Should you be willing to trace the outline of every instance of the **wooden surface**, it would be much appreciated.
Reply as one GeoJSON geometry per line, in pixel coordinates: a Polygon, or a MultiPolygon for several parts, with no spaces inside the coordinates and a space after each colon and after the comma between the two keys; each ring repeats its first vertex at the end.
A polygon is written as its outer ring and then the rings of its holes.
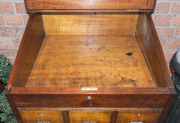
{"type": "Polygon", "coordinates": [[[39,9],[41,10],[28,10],[29,15],[30,13],[34,13],[41,14],[39,13],[44,14],[67,14],[72,13],[70,14],[74,13],[72,14],[83,13],[81,14],[85,13],[83,14],[88,13],[95,13],[93,14],[100,13],[118,13],[120,14],[125,12],[126,13],[131,13],[144,12],[151,13],[155,11],[152,9],[129,9],[131,10],[127,9],[97,9],[99,10],[95,9],[80,9],[82,10],[76,9],[77,10],[73,9],[75,10],[69,9],[60,9],[52,10],[46,9],[48,10],[43,10],[39,9]]]}
{"type": "Polygon", "coordinates": [[[110,123],[111,112],[101,111],[70,111],[69,113],[70,123],[83,123],[83,121],[96,121],[98,123],[110,123]]]}
{"type": "Polygon", "coordinates": [[[72,119],[75,123],[84,120],[97,120],[102,123],[107,122],[115,123],[122,122],[138,121],[141,120],[147,123],[154,123],[163,121],[165,115],[172,101],[175,92],[170,79],[157,35],[150,14],[134,14],[128,13],[126,18],[125,14],[110,14],[106,13],[100,14],[77,14],[73,15],[68,13],[67,15],[60,14],[52,16],[52,14],[43,15],[43,20],[40,15],[31,16],[23,39],[20,48],[6,92],[13,110],[19,122],[21,123],[23,118],[25,122],[37,122],[37,120],[56,122],[64,122],[69,123],[72,119]],[[98,87],[98,91],[82,91],[80,87],[98,87]],[[39,116],[42,111],[46,117],[39,116]],[[91,114],[92,118],[89,118],[89,111],[91,114]],[[58,111],[53,109],[63,109],[58,111]],[[137,116],[139,112],[142,116],[137,116]],[[33,109],[39,109],[34,112],[33,109]],[[77,108],[81,110],[73,110],[77,108]],[[111,108],[113,110],[107,110],[111,108]]]}
{"type": "Polygon", "coordinates": [[[26,9],[29,10],[49,10],[66,9],[73,9],[71,10],[80,9],[78,10],[85,9],[121,9],[154,9],[155,5],[155,0],[105,0],[107,1],[101,0],[25,0],[26,9]]]}
{"type": "Polygon", "coordinates": [[[15,119],[19,122],[17,123],[23,123],[23,121],[17,106],[16,105],[15,100],[13,99],[11,94],[9,92],[8,94],[6,90],[6,97],[11,108],[15,117],[17,118],[15,119]]]}
{"type": "Polygon", "coordinates": [[[39,51],[43,40],[45,35],[42,19],[42,16],[40,15],[30,15],[29,21],[27,25],[26,29],[24,33],[23,39],[22,39],[20,47],[15,61],[10,78],[8,82],[8,88],[12,86],[13,83],[13,86],[18,86],[22,87],[25,86],[26,83],[29,76],[35,60],[39,51]]]}
{"type": "Polygon", "coordinates": [[[118,112],[119,111],[113,111],[112,110],[111,115],[110,123],[116,123],[118,112]]]}
{"type": "Polygon", "coordinates": [[[70,123],[69,115],[69,111],[62,111],[63,121],[65,123],[70,123]]]}
{"type": "Polygon", "coordinates": [[[169,88],[165,87],[142,87],[125,87],[121,88],[117,87],[99,87],[98,90],[92,90],[82,91],[81,88],[67,87],[69,88],[57,87],[26,87],[28,88],[20,87],[15,87],[11,89],[10,92],[14,94],[43,94],[60,94],[58,95],[65,94],[120,94],[118,95],[123,94],[156,94],[154,95],[160,94],[158,95],[165,94],[169,95],[169,88]]]}
{"type": "Polygon", "coordinates": [[[30,15],[28,23],[21,42],[20,48],[19,48],[17,56],[8,82],[6,90],[6,96],[11,107],[18,122],[19,123],[23,123],[23,122],[14,100],[13,99],[11,94],[11,90],[13,86],[18,86],[22,87],[25,86],[26,83],[32,68],[37,55],[40,48],[38,47],[40,47],[45,35],[42,23],[42,16],[38,15],[30,15]]]}
{"type": "Polygon", "coordinates": [[[140,14],[139,17],[137,26],[136,35],[143,52],[152,75],[154,79],[155,80],[156,80],[158,86],[164,87],[168,87],[171,95],[169,95],[168,100],[165,107],[164,106],[164,110],[158,122],[161,123],[163,123],[168,110],[175,96],[175,89],[172,80],[170,76],[170,73],[167,66],[163,52],[159,41],[158,36],[156,31],[150,14],[140,14]]]}
{"type": "Polygon", "coordinates": [[[164,87],[168,86],[172,92],[172,93],[176,93],[175,92],[172,80],[170,76],[170,73],[167,66],[163,52],[157,34],[150,14],[140,14],[137,25],[136,36],[139,43],[141,47],[145,57],[150,70],[152,75],[153,79],[156,80],[158,86],[164,87]]]}
{"type": "Polygon", "coordinates": [[[85,87],[155,87],[156,85],[153,81],[143,57],[142,53],[138,44],[135,37],[106,36],[46,36],[31,73],[27,82],[26,87],[78,87],[76,88],[85,87]]]}
{"type": "Polygon", "coordinates": [[[158,123],[158,119],[162,111],[163,110],[149,109],[136,109],[132,110],[127,108],[125,109],[117,109],[114,111],[110,109],[105,110],[101,109],[98,112],[98,109],[84,109],[86,110],[76,109],[72,110],[71,108],[67,109],[21,109],[19,110],[24,122],[25,123],[33,123],[39,121],[49,121],[53,123],[58,123],[62,122],[67,123],[83,123],[83,121],[94,121],[98,123],[127,123],[139,121],[139,122],[152,123],[158,123]],[[63,122],[63,117],[65,113],[66,115],[67,120],[64,120],[63,122]],[[115,119],[113,120],[112,121],[113,115],[116,115],[115,119]]]}
{"type": "Polygon", "coordinates": [[[43,15],[44,28],[45,28],[46,35],[93,35],[134,35],[135,33],[137,23],[138,15],[139,14],[131,14],[133,13],[121,14],[95,14],[90,13],[88,14],[78,14],[74,15],[70,14],[65,15],[63,14],[57,15],[59,14],[53,15],[54,14],[48,15],[43,15]]]}
{"type": "Polygon", "coordinates": [[[158,123],[158,121],[159,117],[161,113],[160,109],[159,111],[155,111],[151,110],[152,111],[122,111],[118,112],[117,123],[127,123],[139,121],[139,122],[148,123],[158,123]]]}
{"type": "Polygon", "coordinates": [[[54,110],[19,110],[20,113],[24,123],[36,123],[38,121],[48,121],[52,123],[61,123],[63,122],[63,118],[61,112],[54,110]]]}
{"type": "Polygon", "coordinates": [[[164,123],[168,112],[171,107],[173,104],[173,102],[176,96],[175,94],[170,94],[172,95],[169,95],[168,99],[164,108],[163,112],[162,112],[158,122],[160,123],[164,123]]]}
{"type": "Polygon", "coordinates": [[[18,94],[12,96],[17,105],[15,106],[19,107],[24,108],[22,107],[31,108],[40,108],[44,107],[49,108],[67,108],[71,107],[76,108],[89,108],[87,107],[96,108],[94,107],[103,108],[110,108],[108,107],[117,108],[164,108],[165,105],[168,98],[168,94],[113,94],[115,95],[109,94],[65,94],[61,95],[55,94],[26,94],[16,95],[18,94]],[[88,99],[88,96],[91,96],[91,99],[88,99]]]}

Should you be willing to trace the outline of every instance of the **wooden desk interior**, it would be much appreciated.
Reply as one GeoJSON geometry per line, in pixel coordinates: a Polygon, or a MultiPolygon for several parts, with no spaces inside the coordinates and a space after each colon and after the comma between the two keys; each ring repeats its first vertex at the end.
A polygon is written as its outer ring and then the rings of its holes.
{"type": "Polygon", "coordinates": [[[155,87],[156,85],[153,81],[147,66],[140,48],[136,39],[136,37],[132,36],[70,36],[46,36],[44,40],[37,58],[27,83],[25,87],[89,87],[155,87]]]}

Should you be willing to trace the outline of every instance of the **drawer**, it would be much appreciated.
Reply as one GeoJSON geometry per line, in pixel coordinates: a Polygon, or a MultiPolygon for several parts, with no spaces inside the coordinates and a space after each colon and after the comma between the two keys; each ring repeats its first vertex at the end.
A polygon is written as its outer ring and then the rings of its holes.
{"type": "Polygon", "coordinates": [[[101,109],[93,109],[95,111],[92,111],[92,109],[70,109],[72,108],[68,109],[64,109],[62,110],[56,109],[34,110],[19,110],[19,111],[24,122],[25,123],[62,123],[60,122],[65,123],[134,123],[138,122],[143,123],[158,123],[159,117],[162,111],[163,110],[151,109],[116,109],[118,110],[110,109],[105,109],[104,111],[101,109]]]}
{"type": "Polygon", "coordinates": [[[105,111],[70,111],[69,113],[70,123],[89,123],[88,121],[92,121],[90,123],[92,122],[93,123],[110,123],[111,116],[111,112],[105,111]]]}
{"type": "Polygon", "coordinates": [[[91,121],[93,123],[109,123],[113,122],[114,123],[116,120],[116,123],[138,123],[136,122],[145,123],[158,123],[159,117],[162,111],[160,110],[147,110],[127,111],[123,111],[119,110],[119,111],[85,111],[70,111],[69,114],[70,123],[90,123],[87,121],[91,121]]]}
{"type": "Polygon", "coordinates": [[[137,122],[142,123],[158,123],[159,118],[162,111],[160,110],[156,111],[157,110],[153,111],[126,111],[122,112],[124,111],[119,111],[118,114],[117,119],[117,123],[139,123],[137,122]]]}
{"type": "Polygon", "coordinates": [[[21,116],[24,123],[59,123],[63,122],[63,118],[61,113],[60,111],[52,110],[19,110],[21,116]]]}
{"type": "Polygon", "coordinates": [[[53,110],[49,110],[45,109],[47,110],[19,110],[19,111],[24,123],[64,123],[82,123],[86,122],[89,123],[91,120],[91,122],[100,123],[110,123],[111,116],[111,112],[109,111],[69,111],[53,110]]]}

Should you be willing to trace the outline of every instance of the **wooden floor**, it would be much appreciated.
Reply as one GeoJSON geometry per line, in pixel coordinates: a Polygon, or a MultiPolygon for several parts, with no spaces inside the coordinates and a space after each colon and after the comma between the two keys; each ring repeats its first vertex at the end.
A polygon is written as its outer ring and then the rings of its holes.
{"type": "Polygon", "coordinates": [[[152,79],[140,48],[136,39],[136,37],[108,36],[46,36],[39,53],[35,63],[32,71],[27,82],[26,87],[82,87],[155,87],[156,85],[152,79]]]}

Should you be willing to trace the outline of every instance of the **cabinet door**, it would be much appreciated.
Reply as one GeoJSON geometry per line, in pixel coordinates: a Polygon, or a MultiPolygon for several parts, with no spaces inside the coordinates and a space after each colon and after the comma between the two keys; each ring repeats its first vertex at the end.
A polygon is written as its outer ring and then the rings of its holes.
{"type": "Polygon", "coordinates": [[[63,123],[63,119],[62,116],[61,111],[53,110],[19,110],[19,111],[24,123],[63,123]]]}
{"type": "Polygon", "coordinates": [[[154,110],[144,111],[140,110],[138,111],[121,111],[123,112],[119,111],[118,114],[117,118],[116,122],[117,121],[116,123],[158,123],[158,120],[161,113],[161,110],[152,111],[154,110]]]}
{"type": "Polygon", "coordinates": [[[70,123],[110,123],[111,113],[112,112],[100,111],[70,111],[69,114],[70,123]]]}

